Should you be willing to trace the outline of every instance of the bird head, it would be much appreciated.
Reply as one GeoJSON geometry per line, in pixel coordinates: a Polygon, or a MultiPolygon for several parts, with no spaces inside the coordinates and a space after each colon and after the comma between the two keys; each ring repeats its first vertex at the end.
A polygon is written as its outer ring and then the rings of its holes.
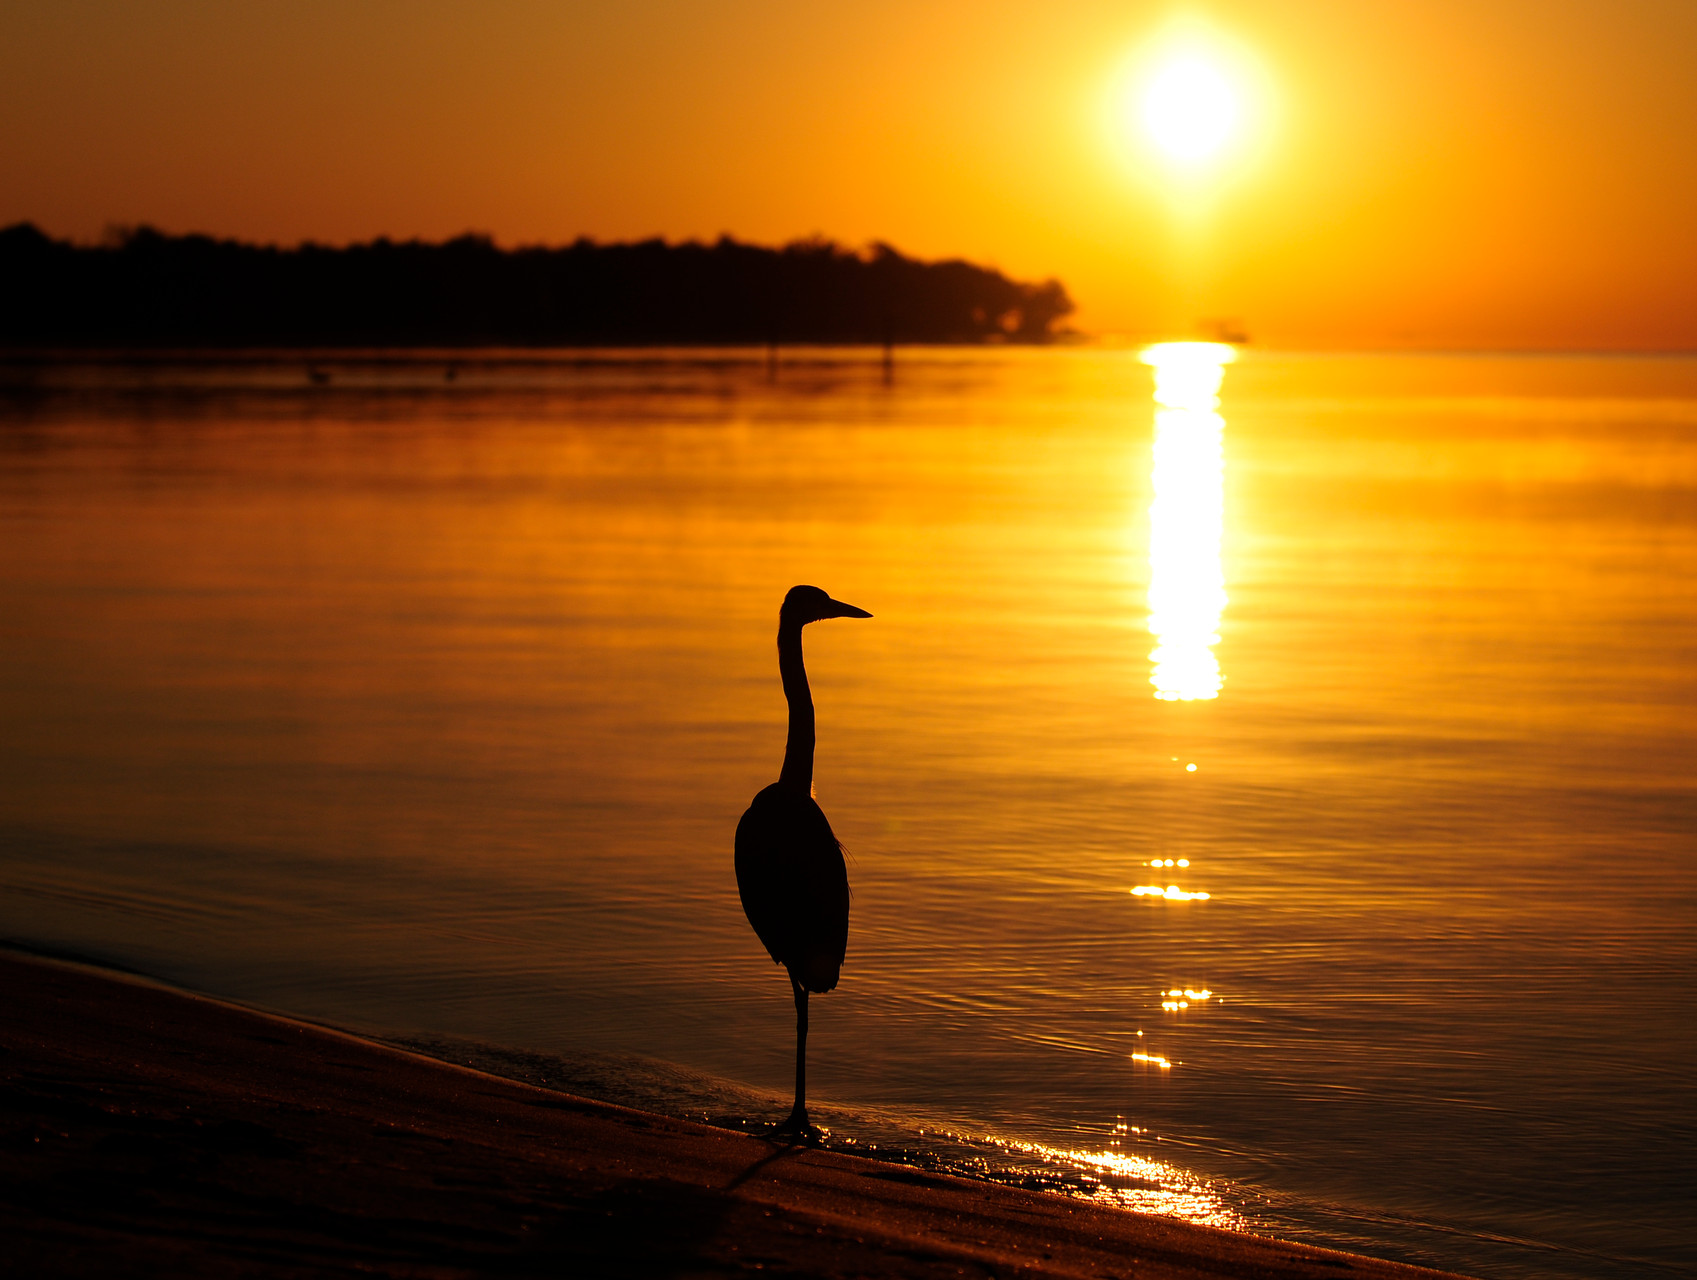
{"type": "Polygon", "coordinates": [[[854,606],[832,599],[826,592],[815,586],[797,585],[788,592],[780,609],[780,624],[799,627],[820,620],[839,617],[870,618],[870,613],[854,606]]]}

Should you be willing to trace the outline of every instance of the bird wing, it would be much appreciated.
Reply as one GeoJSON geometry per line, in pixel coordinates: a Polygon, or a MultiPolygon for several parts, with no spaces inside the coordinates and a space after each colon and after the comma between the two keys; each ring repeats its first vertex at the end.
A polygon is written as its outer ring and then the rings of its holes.
{"type": "Polygon", "coordinates": [[[747,917],[774,961],[785,965],[808,991],[827,992],[836,986],[847,947],[849,892],[842,848],[815,800],[775,783],[758,794],[739,822],[736,835],[736,870],[739,892],[747,917]]]}

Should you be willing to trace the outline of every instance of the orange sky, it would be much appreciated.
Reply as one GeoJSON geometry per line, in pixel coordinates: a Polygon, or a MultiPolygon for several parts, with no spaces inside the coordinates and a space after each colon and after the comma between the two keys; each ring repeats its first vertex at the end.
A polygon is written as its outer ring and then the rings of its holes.
{"type": "Polygon", "coordinates": [[[1025,277],[1060,276],[1078,301],[1083,328],[1153,334],[1200,315],[1242,315],[1256,339],[1278,346],[1697,347],[1697,3],[1685,0],[1237,0],[1186,6],[1099,0],[798,3],[794,0],[622,0],[620,4],[471,0],[11,0],[0,9],[0,223],[29,218],[54,234],[93,238],[112,222],[286,241],[490,232],[503,243],[666,236],[781,241],[816,232],[853,244],[881,238],[919,256],[961,255],[1025,277]],[[1259,67],[1272,110],[1255,162],[1234,168],[1205,228],[1177,228],[1163,173],[1110,143],[1103,104],[1119,67],[1182,11],[1259,67]]]}

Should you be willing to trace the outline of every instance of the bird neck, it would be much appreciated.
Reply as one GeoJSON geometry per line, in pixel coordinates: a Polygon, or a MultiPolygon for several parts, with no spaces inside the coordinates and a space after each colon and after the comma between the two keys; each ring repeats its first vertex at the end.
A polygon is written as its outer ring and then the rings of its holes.
{"type": "Polygon", "coordinates": [[[801,625],[781,622],[778,634],[779,669],[789,712],[789,724],[785,756],[779,780],[781,784],[811,795],[815,744],[815,714],[803,659],[801,625]]]}

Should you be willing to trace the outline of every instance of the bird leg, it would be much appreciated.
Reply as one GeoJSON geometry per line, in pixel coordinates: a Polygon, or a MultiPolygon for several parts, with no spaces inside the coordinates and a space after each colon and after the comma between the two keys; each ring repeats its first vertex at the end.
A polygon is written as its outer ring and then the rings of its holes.
{"type": "Polygon", "coordinates": [[[805,1101],[805,1058],[808,1023],[808,993],[799,981],[790,974],[797,1014],[797,1043],[795,1100],[789,1118],[774,1131],[774,1135],[786,1135],[803,1142],[817,1143],[823,1134],[809,1122],[805,1101]]]}

